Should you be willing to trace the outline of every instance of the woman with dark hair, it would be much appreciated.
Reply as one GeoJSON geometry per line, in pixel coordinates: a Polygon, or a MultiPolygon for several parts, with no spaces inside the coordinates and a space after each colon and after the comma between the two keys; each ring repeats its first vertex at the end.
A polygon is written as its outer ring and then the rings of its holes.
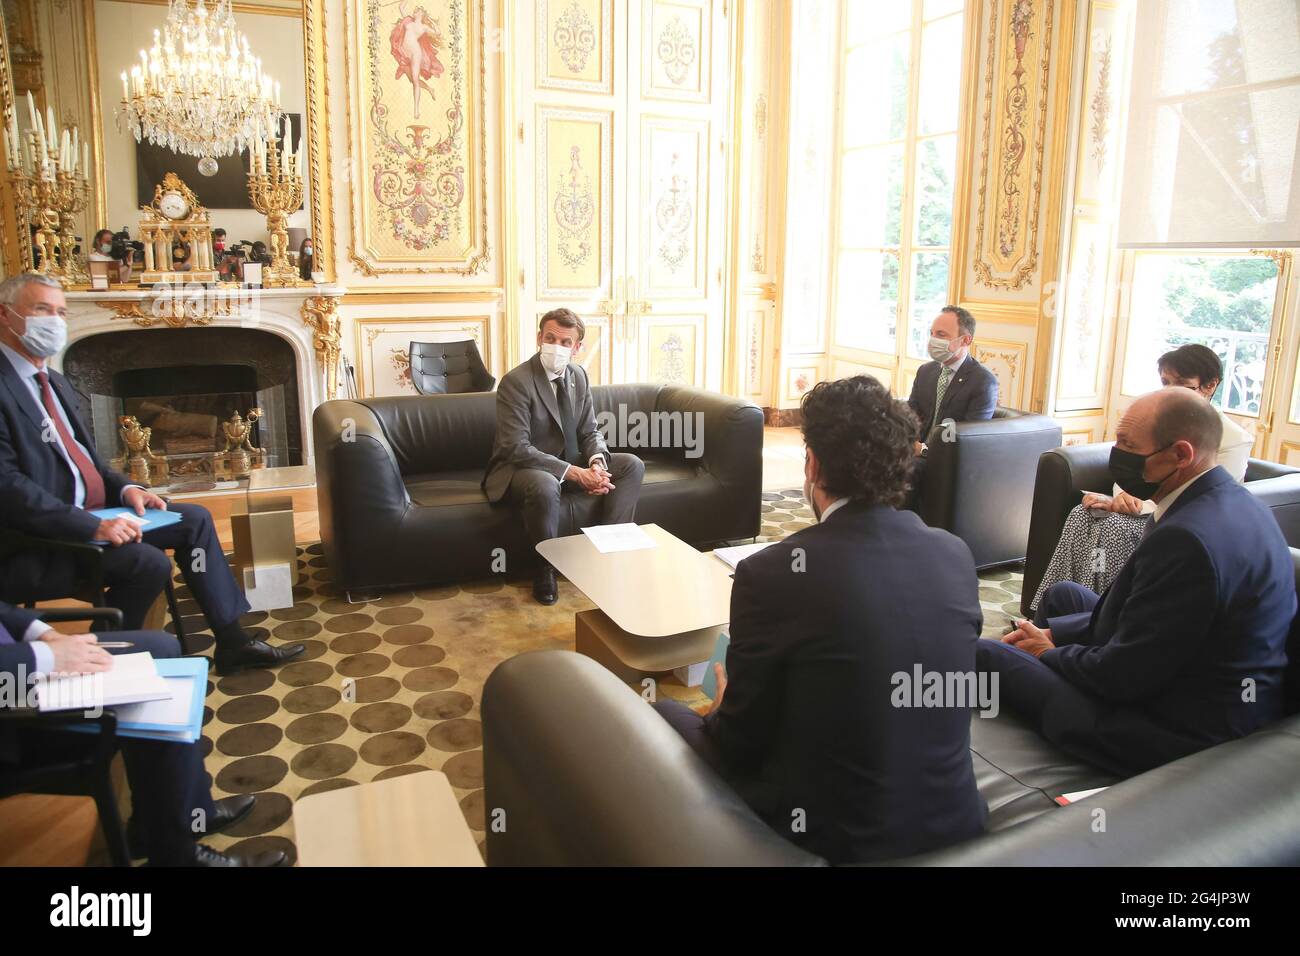
{"type": "MultiPolygon", "coordinates": [[[[1098,493],[1085,493],[1082,502],[1069,513],[1060,539],[1031,605],[1035,611],[1046,589],[1057,582],[1069,580],[1085,586],[1100,594],[1111,584],[1137,545],[1155,507],[1152,501],[1138,499],[1115,486],[1110,496],[1098,493]]],[[[1223,367],[1217,354],[1203,344],[1188,343],[1161,355],[1157,363],[1161,384],[1166,387],[1176,386],[1191,389],[1208,401],[1214,396],[1223,379],[1223,367]]],[[[1223,435],[1216,462],[1239,482],[1243,481],[1254,438],[1215,406],[1222,423],[1223,435]]]]}
{"type": "Polygon", "coordinates": [[[309,236],[304,238],[300,246],[298,260],[300,278],[305,281],[311,281],[313,268],[313,245],[311,237],[309,236]]]}

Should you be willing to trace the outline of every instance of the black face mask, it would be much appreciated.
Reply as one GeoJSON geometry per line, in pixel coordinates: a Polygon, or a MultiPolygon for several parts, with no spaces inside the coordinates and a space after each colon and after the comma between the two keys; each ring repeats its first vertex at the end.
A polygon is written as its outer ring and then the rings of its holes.
{"type": "Polygon", "coordinates": [[[1143,478],[1143,474],[1147,460],[1172,446],[1171,445],[1146,455],[1125,451],[1116,446],[1112,446],[1109,461],[1109,471],[1116,485],[1127,494],[1142,500],[1150,499],[1155,492],[1176,469],[1171,470],[1165,478],[1158,481],[1149,481],[1143,478]]]}

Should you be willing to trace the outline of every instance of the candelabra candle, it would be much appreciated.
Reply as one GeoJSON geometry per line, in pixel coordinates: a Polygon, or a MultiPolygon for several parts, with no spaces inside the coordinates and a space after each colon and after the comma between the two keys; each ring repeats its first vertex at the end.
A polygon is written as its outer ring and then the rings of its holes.
{"type": "MultiPolygon", "coordinates": [[[[56,278],[66,286],[87,281],[86,270],[76,254],[76,216],[85,209],[89,194],[89,165],[87,144],[81,143],[76,127],[59,131],[51,109],[47,109],[43,120],[29,93],[28,104],[30,124],[25,143],[17,128],[16,117],[11,113],[6,117],[5,138],[8,149],[8,173],[18,207],[19,221],[35,226],[35,254],[29,263],[37,272],[56,278]],[[82,147],[81,161],[78,165],[77,145],[82,147]]],[[[31,254],[25,245],[24,256],[31,254]]]]}
{"type": "Polygon", "coordinates": [[[264,269],[263,285],[277,287],[311,285],[303,280],[287,258],[288,244],[287,224],[288,216],[300,208],[303,200],[303,181],[301,173],[301,154],[295,157],[288,152],[289,139],[287,132],[284,139],[285,150],[282,154],[280,145],[273,137],[257,146],[258,159],[256,171],[248,174],[248,187],[251,202],[255,209],[266,216],[270,242],[271,264],[264,269]]]}

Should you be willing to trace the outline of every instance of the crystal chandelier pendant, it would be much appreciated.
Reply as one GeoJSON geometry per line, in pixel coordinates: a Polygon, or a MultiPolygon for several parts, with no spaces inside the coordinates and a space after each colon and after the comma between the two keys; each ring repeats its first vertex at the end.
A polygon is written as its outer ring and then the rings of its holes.
{"type": "Polygon", "coordinates": [[[152,48],[140,51],[140,61],[122,73],[123,99],[117,111],[118,125],[131,133],[138,143],[145,140],[200,159],[200,172],[207,177],[216,173],[218,158],[238,154],[251,143],[271,138],[281,116],[280,85],[262,71],[261,60],[253,55],[247,37],[237,28],[230,0],[170,0],[164,28],[154,31],[152,48]]]}

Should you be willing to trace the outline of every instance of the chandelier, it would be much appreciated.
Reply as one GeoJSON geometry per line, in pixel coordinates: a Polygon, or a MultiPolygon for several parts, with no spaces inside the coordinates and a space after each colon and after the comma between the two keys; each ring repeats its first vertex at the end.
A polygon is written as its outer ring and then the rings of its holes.
{"type": "Polygon", "coordinates": [[[126,125],[138,143],[144,140],[199,159],[199,172],[209,177],[217,171],[216,158],[239,153],[250,145],[273,136],[281,115],[280,85],[262,72],[261,59],[253,56],[247,38],[236,28],[231,0],[195,0],[192,9],[187,0],[170,0],[164,29],[154,31],[152,49],[140,52],[140,62],[122,72],[123,98],[117,114],[119,129],[126,125]]]}

